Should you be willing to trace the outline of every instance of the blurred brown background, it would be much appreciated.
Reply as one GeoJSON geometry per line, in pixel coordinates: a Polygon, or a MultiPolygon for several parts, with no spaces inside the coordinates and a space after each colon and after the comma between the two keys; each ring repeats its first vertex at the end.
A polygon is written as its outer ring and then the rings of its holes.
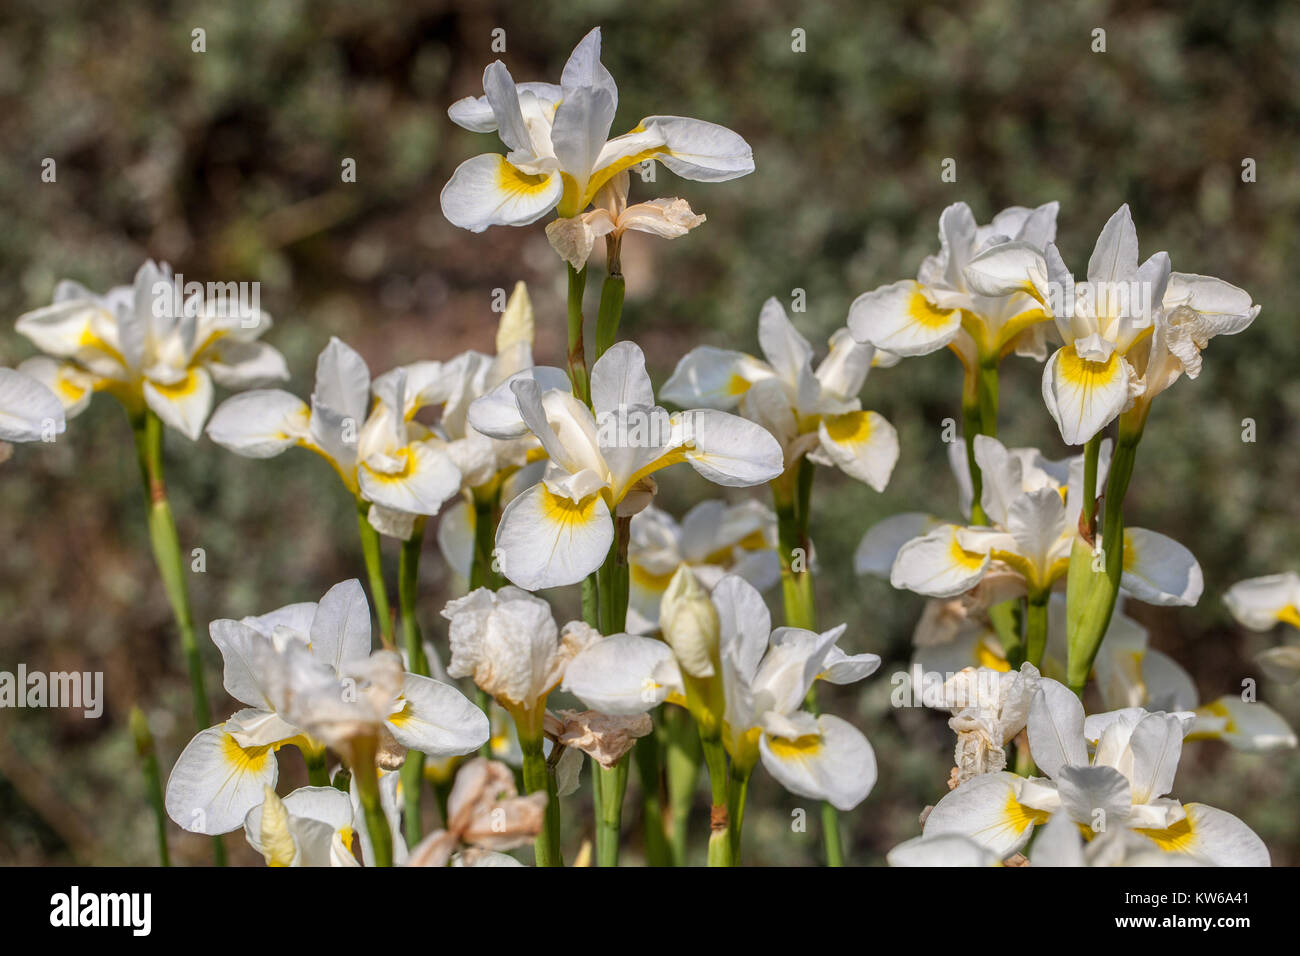
{"type": "MultiPolygon", "coordinates": [[[[1246,634],[1227,617],[1220,594],[1237,579],[1300,566],[1295,315],[1300,201],[1300,5],[1258,2],[817,4],[793,14],[777,3],[575,0],[552,6],[456,1],[115,3],[9,0],[0,15],[0,300],[0,366],[30,356],[11,319],[46,302],[62,276],[100,288],[127,281],[146,255],[165,259],[194,280],[256,280],[277,325],[267,337],[290,358],[296,393],[307,395],[316,352],[335,334],[360,349],[376,374],[400,363],[492,347],[491,290],[527,279],[539,313],[538,361],[562,361],[563,270],[538,225],[469,235],[442,219],[437,195],[457,163],[498,143],[450,124],[445,106],[480,89],[494,27],[504,28],[514,77],[555,81],[571,46],[594,25],[604,26],[604,61],[621,85],[616,133],[649,113],[672,113],[723,122],[753,144],[758,172],[728,185],[696,185],[660,169],[655,193],[633,179],[634,197],[684,195],[709,223],[673,244],[633,235],[624,246],[630,293],[622,332],[645,346],[657,384],[695,343],[752,349],[761,301],[805,289],[809,308],[794,320],[820,348],[858,293],[915,273],[947,203],[965,199],[983,222],[1004,205],[1061,200],[1059,246],[1081,272],[1100,226],[1121,201],[1131,203],[1144,254],[1167,248],[1177,270],[1218,275],[1248,289],[1264,310],[1248,333],[1213,343],[1200,381],[1180,383],[1155,404],[1127,506],[1133,523],[1171,533],[1198,554],[1207,587],[1198,609],[1142,609],[1155,643],[1193,671],[1205,700],[1238,689],[1254,653],[1279,638],[1246,634]],[[57,160],[57,184],[39,180],[43,158],[57,160]],[[340,162],[356,159],[357,183],[340,183],[340,162]],[[944,157],[957,159],[957,183],[939,180],[944,157]],[[1240,181],[1243,158],[1257,160],[1258,182],[1240,181]],[[1258,442],[1240,441],[1244,417],[1258,422],[1258,442]],[[191,52],[192,29],[206,30],[206,53],[191,52]],[[791,52],[792,29],[805,30],[807,53],[791,52]],[[1106,29],[1107,52],[1092,53],[1093,29],[1106,29]]],[[[61,710],[0,712],[0,863],[148,863],[156,859],[150,820],[124,717],[135,701],[149,712],[165,769],[190,737],[188,688],[145,536],[137,470],[122,409],[101,395],[54,446],[22,446],[0,470],[0,669],[104,670],[108,708],[98,722],[61,710]]],[[[851,552],[869,524],[897,510],[955,510],[939,432],[942,419],[960,416],[958,363],[945,353],[873,373],[862,398],[899,428],[903,455],[886,495],[823,472],[815,521],[822,622],[850,621],[848,646],[885,656],[881,674],[826,701],[868,733],[879,755],[881,782],[848,822],[853,863],[873,862],[917,829],[916,813],[943,794],[953,739],[938,714],[890,709],[888,675],[904,662],[921,599],[852,575],[851,552]]],[[[329,468],[303,451],[256,462],[168,433],[166,465],[184,548],[205,547],[208,572],[190,577],[197,618],[237,617],[320,596],[333,582],[363,573],[350,505],[329,468]]],[[[1300,766],[1293,753],[1246,757],[1218,744],[1189,744],[1175,794],[1236,812],[1262,835],[1279,863],[1300,863],[1300,766]]],[[[790,809],[802,804],[759,774],[747,820],[747,862],[804,864],[820,859],[817,832],[790,833],[790,809]]],[[[1002,439],[1065,454],[1039,396],[1039,366],[1019,359],[1004,365],[1002,439]]],[[[453,587],[430,539],[421,583],[424,627],[441,646],[445,633],[437,613],[453,587]]],[[[663,477],[663,504],[679,513],[709,486],[677,470],[663,477]]],[[[1300,725],[1296,691],[1264,684],[1263,697],[1300,725]]],[[[206,844],[173,828],[173,853],[182,861],[206,860],[206,844]]],[[[574,804],[565,823],[570,850],[590,820],[574,804]]],[[[256,860],[237,833],[226,840],[237,861],[256,860]]],[[[296,760],[284,759],[283,788],[301,781],[296,760]]],[[[209,644],[210,687],[219,687],[219,659],[209,644]]],[[[218,689],[213,710],[231,710],[218,689]]]]}

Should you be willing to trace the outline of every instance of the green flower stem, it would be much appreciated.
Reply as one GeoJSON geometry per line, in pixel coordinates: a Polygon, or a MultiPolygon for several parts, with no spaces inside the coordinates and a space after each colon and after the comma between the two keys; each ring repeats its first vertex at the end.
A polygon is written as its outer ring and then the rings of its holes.
{"type": "Polygon", "coordinates": [[[156,838],[158,843],[160,862],[163,867],[170,867],[170,861],[167,839],[167,820],[160,771],[153,737],[144,714],[137,705],[131,707],[129,722],[147,792],[155,817],[156,838]]]}
{"type": "Polygon", "coordinates": [[[734,865],[732,850],[732,833],[729,825],[727,757],[720,737],[715,736],[707,737],[701,736],[701,743],[705,761],[709,773],[712,798],[707,864],[711,867],[730,867],[734,865]]]}
{"type": "Polygon", "coordinates": [[[625,286],[622,274],[610,273],[605,279],[602,285],[596,328],[596,356],[597,360],[615,343],[623,309],[625,286]]]}
{"type": "Polygon", "coordinates": [[[675,706],[665,706],[664,711],[664,729],[666,744],[666,772],[671,823],[670,842],[674,866],[686,866],[688,853],[690,814],[694,804],[702,763],[701,741],[685,709],[675,706]]]}
{"type": "Polygon", "coordinates": [[[206,729],[212,722],[185,574],[185,567],[176,526],[167,495],[162,462],[162,422],[153,411],[146,411],[131,419],[148,508],[147,521],[153,553],[178,629],[191,683],[193,715],[198,730],[206,729]]]}
{"type": "Polygon", "coordinates": [[[1124,527],[1122,507],[1132,475],[1149,405],[1140,405],[1120,417],[1117,441],[1108,472],[1103,508],[1101,571],[1094,570],[1095,554],[1080,538],[1075,540],[1067,582],[1068,655],[1067,681],[1072,690],[1081,696],[1117,602],[1123,570],[1124,527]]]}
{"type": "Polygon", "coordinates": [[[586,269],[576,270],[570,265],[568,269],[568,367],[574,395],[589,406],[591,402],[583,332],[584,319],[582,311],[582,301],[586,280],[586,269]]]}
{"type": "Polygon", "coordinates": [[[1099,467],[1099,459],[1102,436],[1100,432],[1085,444],[1084,459],[1084,471],[1082,492],[1083,498],[1083,509],[1080,519],[1087,522],[1090,536],[1096,532],[1096,513],[1095,509],[1097,478],[1099,467]]]}
{"type": "Polygon", "coordinates": [[[470,590],[485,587],[494,590],[501,588],[502,576],[494,568],[495,537],[500,515],[500,492],[499,487],[493,494],[473,494],[475,544],[471,569],[470,590]]]}
{"type": "Polygon", "coordinates": [[[544,757],[541,734],[530,735],[525,732],[525,728],[517,724],[523,758],[524,789],[528,793],[545,792],[548,796],[543,830],[535,839],[535,862],[538,867],[563,866],[560,850],[560,810],[554,776],[544,757]]]}
{"type": "MultiPolygon", "coordinates": [[[[198,731],[211,726],[211,715],[204,679],[202,661],[198,646],[186,578],[186,569],[180,546],[178,533],[166,489],[162,457],[163,424],[154,412],[147,409],[130,417],[146,499],[147,522],[153,554],[178,630],[191,684],[193,717],[198,731]]],[[[218,866],[226,866],[226,854],[222,838],[217,834],[213,839],[214,864],[218,866]]]]}
{"type": "MultiPolygon", "coordinates": [[[[785,622],[787,626],[816,631],[816,612],[812,573],[809,565],[810,547],[809,533],[811,489],[815,466],[805,456],[771,483],[778,520],[779,555],[781,563],[785,622]]],[[[824,803],[821,809],[824,842],[828,866],[842,866],[842,841],[837,810],[824,803]]],[[[819,713],[815,685],[808,690],[806,705],[813,713],[819,713]]],[[[734,838],[739,846],[739,831],[734,838]]]]}
{"type": "Polygon", "coordinates": [[[673,865],[672,853],[665,830],[661,794],[661,749],[658,734],[654,732],[637,740],[633,752],[636,762],[641,791],[643,830],[647,861],[652,866],[658,867],[673,865]]]}
{"type": "Polygon", "coordinates": [[[374,865],[378,867],[390,867],[392,863],[392,834],[382,807],[375,761],[377,744],[373,737],[358,737],[351,742],[351,766],[352,778],[356,785],[373,851],[374,865]]]}
{"type": "Polygon", "coordinates": [[[1030,592],[1028,597],[1025,630],[1025,659],[1036,667],[1041,667],[1048,636],[1048,603],[1050,596],[1050,588],[1030,592]]]}
{"type": "MultiPolygon", "coordinates": [[[[752,773],[753,767],[744,768],[733,762],[730,769],[728,784],[728,817],[730,848],[734,865],[739,865],[741,858],[741,839],[748,785],[752,773]]],[[[831,865],[839,865],[838,862],[831,865]]]]}
{"type": "MultiPolygon", "coordinates": [[[[430,676],[416,610],[416,601],[418,589],[418,572],[426,520],[423,515],[415,519],[411,536],[401,544],[399,563],[399,606],[404,643],[410,672],[422,676],[430,676]]],[[[409,847],[417,844],[422,836],[421,801],[425,755],[418,751],[410,751],[401,769],[401,778],[404,801],[405,836],[409,847]]]]}
{"type": "Polygon", "coordinates": [[[597,865],[603,867],[613,867],[618,865],[622,807],[625,796],[629,770],[627,755],[623,756],[614,767],[608,769],[593,762],[594,786],[600,790],[600,811],[597,822],[596,837],[596,851],[597,865]]]}
{"type": "Polygon", "coordinates": [[[304,749],[300,750],[308,773],[309,785],[316,787],[323,787],[331,785],[328,773],[325,748],[317,750],[304,749]]]}
{"type": "Polygon", "coordinates": [[[371,592],[383,642],[388,647],[395,646],[394,623],[388,600],[388,594],[383,572],[380,538],[379,532],[368,522],[369,503],[357,495],[356,504],[359,534],[371,592]]]}

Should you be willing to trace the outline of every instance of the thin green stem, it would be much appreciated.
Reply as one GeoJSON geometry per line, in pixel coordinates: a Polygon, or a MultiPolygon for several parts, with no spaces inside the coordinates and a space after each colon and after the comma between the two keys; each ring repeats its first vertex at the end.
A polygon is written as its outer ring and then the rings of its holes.
{"type": "Polygon", "coordinates": [[[674,866],[686,866],[691,811],[694,804],[702,765],[702,752],[700,738],[686,710],[676,706],[665,706],[664,711],[664,730],[666,741],[666,767],[671,825],[671,847],[674,866]]]}
{"type": "MultiPolygon", "coordinates": [[[[419,568],[426,518],[421,516],[415,519],[411,536],[402,542],[399,560],[399,606],[404,643],[410,672],[422,676],[429,676],[429,669],[416,610],[419,568]]],[[[415,846],[422,837],[421,803],[425,755],[418,751],[410,751],[401,769],[401,777],[404,806],[405,836],[409,846],[415,846]]]]}
{"type": "Polygon", "coordinates": [[[1048,603],[1050,596],[1050,587],[1029,593],[1027,604],[1025,631],[1025,660],[1037,667],[1041,667],[1048,636],[1048,603]]]}
{"type": "Polygon", "coordinates": [[[672,853],[665,830],[661,791],[662,766],[660,741],[657,733],[653,732],[636,742],[633,752],[636,761],[641,793],[643,830],[647,861],[652,866],[670,866],[673,862],[672,853]]]}
{"type": "Polygon", "coordinates": [[[730,847],[733,865],[739,866],[741,858],[741,841],[748,785],[752,772],[752,767],[745,769],[733,762],[730,769],[728,784],[728,820],[730,847]]]}
{"type": "Polygon", "coordinates": [[[356,785],[371,845],[374,867],[391,867],[393,858],[392,835],[387,818],[383,810],[375,761],[377,749],[376,738],[362,736],[352,740],[350,746],[351,753],[350,766],[353,781],[356,785]]]}
{"type": "Polygon", "coordinates": [[[602,286],[597,319],[596,334],[596,356],[597,360],[615,343],[623,309],[625,286],[623,276],[619,274],[609,274],[605,279],[602,286]]]}
{"type": "Polygon", "coordinates": [[[147,792],[155,819],[155,829],[161,866],[170,867],[170,859],[167,841],[167,819],[160,770],[153,737],[144,714],[137,706],[132,706],[129,721],[147,792]]]}
{"type": "Polygon", "coordinates": [[[625,754],[614,767],[608,769],[593,762],[595,786],[600,790],[600,812],[598,817],[596,835],[597,865],[603,867],[618,866],[622,807],[625,796],[628,777],[628,760],[625,754]]]}
{"type": "Polygon", "coordinates": [[[319,787],[330,786],[326,757],[326,752],[323,748],[318,750],[306,749],[300,749],[308,774],[309,785],[319,787]]]}
{"type": "Polygon", "coordinates": [[[574,395],[589,406],[591,402],[583,332],[584,318],[582,312],[582,301],[586,280],[586,269],[576,270],[570,264],[568,272],[568,367],[574,395]]]}
{"type": "MultiPolygon", "coordinates": [[[[202,661],[197,641],[183,558],[177,529],[167,493],[162,458],[163,424],[154,412],[147,409],[130,417],[146,499],[147,523],[153,555],[176,623],[191,685],[193,721],[200,732],[211,725],[211,714],[205,684],[202,661]]],[[[213,837],[214,864],[218,866],[226,865],[226,852],[220,834],[213,837]]]]}
{"type": "Polygon", "coordinates": [[[541,735],[530,736],[519,726],[523,766],[524,788],[527,793],[545,792],[548,797],[543,830],[535,840],[535,862],[538,867],[563,866],[560,850],[560,811],[554,776],[544,755],[541,735]]]}
{"type": "Polygon", "coordinates": [[[730,867],[734,865],[732,850],[732,836],[729,824],[728,797],[728,778],[727,757],[720,737],[700,737],[705,761],[709,773],[712,798],[708,852],[708,866],[713,867],[730,867]]]}
{"type": "Polygon", "coordinates": [[[380,537],[379,533],[368,521],[370,503],[358,496],[356,502],[359,534],[373,602],[384,644],[389,647],[395,646],[394,622],[389,604],[388,593],[383,573],[380,537]]]}
{"type": "Polygon", "coordinates": [[[494,567],[495,537],[500,514],[500,489],[493,493],[481,495],[476,492],[473,497],[475,541],[470,583],[471,591],[483,586],[495,591],[502,585],[502,577],[494,567]]]}

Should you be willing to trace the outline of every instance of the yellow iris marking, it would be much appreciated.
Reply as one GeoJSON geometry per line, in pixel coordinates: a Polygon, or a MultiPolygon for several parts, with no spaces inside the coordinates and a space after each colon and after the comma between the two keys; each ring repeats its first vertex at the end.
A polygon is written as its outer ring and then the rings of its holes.
{"type": "Polygon", "coordinates": [[[409,701],[403,700],[401,709],[392,714],[387,717],[388,722],[397,726],[402,726],[411,720],[413,716],[409,701]]]}
{"type": "Polygon", "coordinates": [[[1188,853],[1192,852],[1197,839],[1197,835],[1189,816],[1165,829],[1137,829],[1136,832],[1141,834],[1152,840],[1162,851],[1169,852],[1188,853]]]}
{"type": "Polygon", "coordinates": [[[1046,811],[1033,809],[1020,804],[1013,793],[1009,793],[1004,809],[1005,823],[1011,827],[1018,833],[1023,833],[1029,826],[1044,823],[1051,815],[1046,811]]]}
{"type": "Polygon", "coordinates": [[[1010,670],[1010,665],[1000,653],[996,651],[984,640],[980,640],[977,644],[975,650],[975,658],[978,666],[1001,672],[1006,672],[1010,670]]]}
{"type": "Polygon", "coordinates": [[[954,310],[941,310],[935,307],[920,291],[912,293],[907,308],[907,315],[912,321],[926,329],[935,329],[945,327],[950,323],[954,310]]]}
{"type": "Polygon", "coordinates": [[[1218,699],[1203,706],[1197,710],[1215,717],[1223,718],[1226,722],[1222,732],[1226,734],[1237,733],[1238,727],[1232,716],[1232,712],[1218,699]]]}
{"type": "Polygon", "coordinates": [[[978,570],[984,564],[985,555],[967,551],[962,548],[955,534],[951,539],[950,550],[950,559],[961,568],[972,571],[978,570]]]}
{"type": "Polygon", "coordinates": [[[553,523],[566,527],[570,525],[590,523],[595,511],[596,495],[590,495],[581,502],[575,502],[567,498],[555,495],[543,486],[543,508],[545,517],[553,523]]]}
{"type": "Polygon", "coordinates": [[[398,482],[410,479],[417,469],[417,458],[407,449],[402,449],[393,456],[403,461],[401,469],[395,472],[384,472],[376,471],[367,466],[367,472],[376,480],[382,482],[398,482]]]}
{"type": "Polygon", "coordinates": [[[1294,627],[1300,628],[1300,613],[1294,605],[1288,605],[1277,613],[1278,620],[1294,627]]]}
{"type": "Polygon", "coordinates": [[[656,592],[665,591],[675,571],[657,574],[647,570],[644,566],[637,564],[630,564],[630,579],[643,589],[656,592]]]}
{"type": "Polygon", "coordinates": [[[266,745],[245,748],[239,745],[233,736],[227,733],[222,735],[222,755],[224,760],[236,774],[251,773],[259,773],[265,768],[267,761],[271,759],[273,745],[266,745]]]}
{"type": "Polygon", "coordinates": [[[837,444],[846,445],[866,444],[872,433],[872,426],[867,412],[858,411],[829,416],[823,419],[829,438],[837,444]]]}
{"type": "Polygon", "coordinates": [[[168,400],[175,401],[192,395],[198,390],[199,378],[191,368],[186,374],[185,378],[178,382],[170,384],[162,384],[151,382],[153,388],[168,400]]]}
{"type": "Polygon", "coordinates": [[[55,384],[59,393],[70,402],[75,402],[81,399],[85,395],[86,389],[80,386],[61,375],[56,380],[55,384]]]}
{"type": "Polygon", "coordinates": [[[1100,362],[1084,359],[1071,347],[1061,351],[1058,363],[1058,371],[1062,380],[1084,391],[1102,387],[1114,381],[1123,371],[1119,353],[1114,351],[1106,362],[1100,362]]]}
{"type": "Polygon", "coordinates": [[[499,161],[497,172],[497,188],[511,199],[522,197],[535,197],[551,187],[550,176],[528,174],[524,173],[512,165],[502,157],[499,161]]]}
{"type": "Polygon", "coordinates": [[[724,389],[724,393],[729,396],[736,396],[741,395],[748,391],[752,383],[739,374],[732,373],[724,389]]]}
{"type": "Polygon", "coordinates": [[[802,760],[815,756],[821,749],[823,745],[822,737],[815,734],[808,734],[793,740],[772,736],[768,737],[769,750],[777,757],[783,760],[797,759],[802,760]]]}

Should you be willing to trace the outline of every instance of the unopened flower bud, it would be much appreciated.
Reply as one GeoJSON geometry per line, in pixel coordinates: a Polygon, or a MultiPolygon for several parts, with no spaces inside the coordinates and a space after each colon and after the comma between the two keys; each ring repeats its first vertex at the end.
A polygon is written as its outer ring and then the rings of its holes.
{"type": "Polygon", "coordinates": [[[713,677],[715,671],[713,661],[717,654],[719,638],[719,616],[710,598],[688,566],[682,565],[673,576],[661,600],[660,624],[664,638],[672,648],[682,670],[690,676],[701,678],[713,677]]]}

